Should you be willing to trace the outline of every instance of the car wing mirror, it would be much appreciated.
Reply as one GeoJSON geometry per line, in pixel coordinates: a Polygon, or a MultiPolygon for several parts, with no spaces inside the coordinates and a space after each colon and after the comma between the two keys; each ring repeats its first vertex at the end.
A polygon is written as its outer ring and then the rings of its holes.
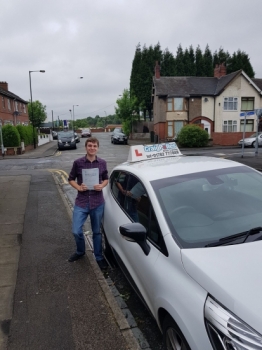
{"type": "Polygon", "coordinates": [[[136,242],[141,248],[145,254],[146,255],[148,255],[150,251],[150,247],[146,241],[146,237],[147,231],[145,227],[139,223],[132,223],[128,224],[122,225],[119,227],[119,231],[123,238],[131,242],[136,242]]]}

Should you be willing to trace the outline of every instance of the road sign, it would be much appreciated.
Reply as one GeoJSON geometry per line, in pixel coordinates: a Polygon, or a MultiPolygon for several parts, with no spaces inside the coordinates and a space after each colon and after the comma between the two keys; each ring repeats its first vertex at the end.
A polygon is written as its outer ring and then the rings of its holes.
{"type": "Polygon", "coordinates": [[[254,116],[255,112],[253,111],[249,111],[247,112],[241,112],[240,114],[240,118],[243,117],[241,118],[245,117],[249,117],[254,116]]]}

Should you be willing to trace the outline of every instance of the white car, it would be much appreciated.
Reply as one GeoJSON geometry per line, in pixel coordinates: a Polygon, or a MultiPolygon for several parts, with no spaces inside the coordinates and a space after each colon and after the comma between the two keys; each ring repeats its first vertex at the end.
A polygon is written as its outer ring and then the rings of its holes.
{"type": "Polygon", "coordinates": [[[223,159],[208,157],[184,157],[174,142],[165,144],[131,146],[128,161],[114,168],[110,176],[109,185],[104,189],[105,209],[102,228],[105,238],[107,248],[112,250],[115,258],[129,281],[156,320],[162,333],[166,349],[219,350],[227,350],[262,349],[262,280],[261,276],[262,254],[262,174],[255,170],[239,163],[223,159]]]}
{"type": "MultiPolygon", "coordinates": [[[[258,139],[256,134],[257,133],[255,133],[250,136],[246,138],[244,138],[244,147],[246,146],[250,146],[255,148],[256,146],[256,137],[258,140],[258,146],[262,146],[262,132],[259,132],[258,135],[258,139]]],[[[240,141],[239,139],[238,145],[242,147],[243,141],[243,139],[241,139],[240,141]]]]}

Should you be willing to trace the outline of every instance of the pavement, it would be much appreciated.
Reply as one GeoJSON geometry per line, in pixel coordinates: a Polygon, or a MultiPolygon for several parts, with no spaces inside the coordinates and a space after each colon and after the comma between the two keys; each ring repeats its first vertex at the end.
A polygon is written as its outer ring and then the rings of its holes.
{"type": "MultiPolygon", "coordinates": [[[[0,350],[47,350],[54,349],[123,350],[150,349],[136,327],[135,323],[113,285],[106,281],[94,258],[91,247],[84,258],[74,263],[68,263],[67,259],[76,248],[71,231],[72,210],[58,182],[52,174],[43,172],[39,175],[0,176],[0,336],[0,350]]],[[[57,151],[56,142],[50,142],[22,155],[10,156],[5,158],[39,158],[51,156],[57,151]]],[[[234,155],[229,158],[262,171],[262,155],[244,151],[244,156],[234,155]]],[[[129,140],[129,145],[142,144],[141,140],[129,140]]],[[[222,154],[224,147],[212,147],[222,154]]],[[[191,149],[192,155],[197,153],[200,149],[191,149]]],[[[5,160],[1,157],[0,162],[5,160]]]]}

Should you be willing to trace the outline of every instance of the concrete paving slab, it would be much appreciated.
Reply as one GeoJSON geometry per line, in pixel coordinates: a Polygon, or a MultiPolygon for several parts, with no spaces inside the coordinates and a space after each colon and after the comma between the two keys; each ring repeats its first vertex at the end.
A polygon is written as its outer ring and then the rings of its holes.
{"type": "Polygon", "coordinates": [[[21,235],[4,235],[0,234],[0,247],[3,248],[18,246],[20,246],[21,242],[21,235]]]}
{"type": "Polygon", "coordinates": [[[13,301],[13,297],[10,298],[10,295],[13,296],[14,288],[14,286],[10,285],[12,286],[5,286],[0,288],[0,301],[1,299],[0,308],[0,322],[4,320],[11,319],[12,317],[13,301]]]}
{"type": "MultiPolygon", "coordinates": [[[[8,264],[4,265],[0,265],[0,277],[1,275],[0,283],[0,287],[8,287],[13,286],[15,281],[16,281],[17,271],[17,264],[8,264]]],[[[1,301],[0,303],[1,305],[1,301]]]]}
{"type": "Polygon", "coordinates": [[[15,216],[20,214],[24,215],[26,206],[26,198],[21,197],[19,198],[14,198],[8,197],[8,201],[7,198],[5,198],[1,201],[0,202],[0,211],[1,215],[5,215],[6,214],[15,216]]]}
{"type": "Polygon", "coordinates": [[[23,223],[21,222],[22,223],[17,223],[1,224],[0,235],[7,235],[22,234],[23,230],[23,223]]]}
{"type": "Polygon", "coordinates": [[[0,216],[0,225],[7,224],[20,224],[24,222],[24,215],[19,214],[15,215],[13,214],[15,213],[6,213],[8,214],[2,213],[0,216]]]}
{"type": "Polygon", "coordinates": [[[0,265],[15,264],[17,264],[19,260],[19,255],[20,247],[18,246],[14,246],[12,247],[0,247],[0,265]]]}

